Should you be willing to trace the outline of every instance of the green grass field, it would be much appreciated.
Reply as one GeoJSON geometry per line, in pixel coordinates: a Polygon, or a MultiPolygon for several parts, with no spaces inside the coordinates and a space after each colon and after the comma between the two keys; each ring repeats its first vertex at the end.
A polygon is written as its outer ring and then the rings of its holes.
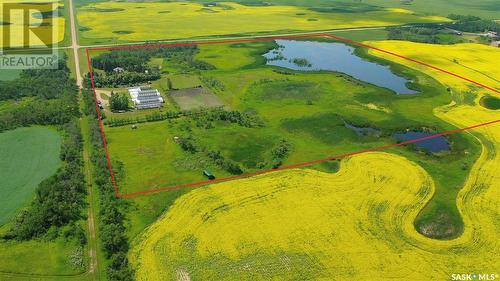
{"type": "Polygon", "coordinates": [[[81,255],[84,260],[86,258],[80,248],[72,241],[67,241],[61,237],[53,241],[47,241],[35,240],[22,242],[16,241],[0,242],[0,280],[8,280],[17,276],[4,276],[5,273],[14,273],[23,274],[24,279],[28,275],[42,275],[39,280],[45,279],[56,280],[65,276],[77,280],[85,280],[82,275],[81,279],[71,276],[77,276],[83,273],[83,268],[73,265],[70,256],[81,255]]]}
{"type": "MultiPolygon", "coordinates": [[[[106,128],[111,158],[116,163],[120,193],[127,193],[205,180],[201,172],[205,169],[212,170],[217,177],[228,176],[227,172],[216,166],[203,151],[220,151],[223,156],[239,164],[245,172],[253,172],[272,167],[271,149],[284,139],[291,144],[292,150],[282,164],[289,165],[393,143],[392,133],[410,128],[433,128],[437,131],[446,131],[456,128],[434,116],[434,108],[448,104],[450,100],[445,87],[430,77],[421,73],[381,59],[369,58],[391,66],[392,70],[414,81],[421,93],[416,95],[397,95],[389,90],[370,85],[338,73],[320,72],[283,71],[279,68],[266,66],[261,54],[273,47],[274,42],[259,42],[259,43],[201,46],[197,57],[215,66],[215,70],[193,72],[189,74],[212,78],[224,85],[224,89],[210,89],[231,109],[258,115],[265,123],[264,127],[248,128],[224,122],[214,122],[207,128],[195,120],[188,118],[139,124],[137,130],[127,126],[106,128]],[[191,136],[200,148],[198,153],[191,154],[182,150],[173,138],[191,136]],[[359,136],[351,129],[345,127],[344,121],[363,127],[372,127],[382,131],[382,136],[359,136]]],[[[470,135],[450,135],[452,151],[437,155],[417,151],[410,147],[395,148],[390,150],[420,164],[436,181],[437,189],[436,194],[416,223],[423,225],[444,214],[446,224],[453,228],[454,235],[458,235],[463,227],[455,203],[456,195],[479,151],[478,143],[470,135]]],[[[314,168],[324,171],[337,171],[338,165],[322,165],[314,168]]],[[[175,75],[175,69],[169,69],[170,73],[165,75],[175,75]]],[[[366,53],[360,49],[359,54],[366,57],[366,53]]]]}
{"type": "Polygon", "coordinates": [[[0,225],[6,223],[15,216],[20,207],[28,203],[33,196],[33,192],[39,183],[46,178],[55,173],[60,164],[59,155],[61,143],[61,138],[57,131],[48,128],[35,127],[31,128],[21,128],[11,131],[4,132],[0,134],[0,177],[2,180],[0,183],[0,225]]]}

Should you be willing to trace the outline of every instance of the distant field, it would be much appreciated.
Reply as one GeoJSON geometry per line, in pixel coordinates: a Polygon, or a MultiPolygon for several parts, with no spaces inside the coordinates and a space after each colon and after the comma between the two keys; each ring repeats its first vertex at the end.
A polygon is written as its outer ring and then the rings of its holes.
{"type": "MultiPolygon", "coordinates": [[[[500,91],[500,71],[495,62],[500,61],[500,48],[491,47],[486,45],[469,43],[465,44],[447,45],[443,45],[416,43],[405,41],[380,41],[366,42],[371,45],[431,64],[494,88],[500,91]]],[[[384,55],[382,53],[371,50],[370,54],[383,57],[392,60],[436,77],[442,83],[457,90],[454,94],[464,94],[464,92],[473,92],[476,94],[482,94],[491,93],[491,91],[483,89],[473,84],[441,72],[404,60],[392,56],[384,55]]]]}
{"type": "Polygon", "coordinates": [[[22,128],[11,131],[0,133],[0,177],[2,180],[0,182],[0,225],[4,224],[14,217],[18,210],[34,196],[33,192],[39,183],[46,178],[55,173],[60,164],[59,155],[61,143],[61,139],[58,133],[52,129],[35,127],[33,128],[22,128]]]}
{"type": "Polygon", "coordinates": [[[411,1],[389,0],[364,0],[363,3],[385,7],[399,7],[412,10],[423,13],[436,14],[446,16],[452,13],[456,14],[473,15],[491,19],[499,19],[500,2],[496,0],[476,0],[472,1],[466,0],[455,0],[451,1],[447,0],[417,0],[411,1]]]}
{"type": "MultiPolygon", "coordinates": [[[[332,1],[318,0],[268,0],[264,1],[254,0],[238,0],[239,3],[245,4],[250,6],[259,5],[295,5],[319,9],[330,10],[341,12],[351,13],[369,11],[384,8],[400,8],[414,10],[421,13],[446,16],[451,13],[469,15],[476,15],[486,18],[495,19],[499,19],[498,12],[500,9],[500,3],[496,0],[476,0],[472,1],[466,0],[415,0],[411,1],[391,0],[365,0],[361,1],[339,0],[332,1]]],[[[211,0],[195,0],[196,2],[205,3],[211,3],[211,0]]]]}
{"type": "Polygon", "coordinates": [[[148,2],[135,3],[131,2],[100,2],[80,6],[78,10],[79,33],[82,42],[86,44],[188,38],[219,36],[240,36],[246,34],[260,34],[278,32],[306,31],[375,26],[397,25],[406,23],[448,21],[442,17],[415,14],[410,11],[402,9],[381,9],[377,8],[362,10],[358,13],[347,12],[342,10],[312,9],[296,6],[248,6],[230,2],[214,7],[210,7],[195,3],[173,2],[160,2],[156,3],[148,2]]]}

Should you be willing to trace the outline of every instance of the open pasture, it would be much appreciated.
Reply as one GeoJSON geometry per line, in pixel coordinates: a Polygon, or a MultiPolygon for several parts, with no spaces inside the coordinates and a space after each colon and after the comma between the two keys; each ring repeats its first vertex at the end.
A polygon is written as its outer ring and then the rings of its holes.
{"type": "Polygon", "coordinates": [[[218,175],[228,175],[219,169],[206,158],[184,153],[174,139],[177,135],[178,131],[170,124],[166,122],[152,122],[138,125],[138,129],[132,129],[128,126],[108,128],[106,132],[109,145],[109,151],[114,161],[119,161],[124,165],[119,169],[123,169],[124,174],[123,179],[120,172],[118,172],[118,178],[124,190],[138,190],[148,188],[158,188],[163,187],[165,183],[176,184],[184,184],[186,179],[190,181],[196,181],[203,180],[202,169],[210,169],[218,175]]]}
{"type": "Polygon", "coordinates": [[[283,33],[301,31],[311,31],[360,27],[396,25],[417,22],[442,22],[448,20],[443,17],[409,13],[387,9],[379,9],[350,13],[339,11],[309,9],[305,7],[287,5],[255,6],[243,5],[232,2],[226,2],[222,5],[207,7],[199,3],[177,2],[100,2],[81,6],[78,10],[78,19],[81,41],[85,43],[108,43],[205,37],[222,36],[237,36],[255,34],[283,33]]]}
{"type": "Polygon", "coordinates": [[[61,139],[57,131],[47,128],[33,127],[35,128],[21,128],[11,131],[0,133],[0,177],[2,180],[0,182],[0,225],[4,224],[11,220],[23,205],[27,204],[34,195],[34,190],[41,181],[55,173],[60,164],[59,155],[61,143],[61,139]]]}

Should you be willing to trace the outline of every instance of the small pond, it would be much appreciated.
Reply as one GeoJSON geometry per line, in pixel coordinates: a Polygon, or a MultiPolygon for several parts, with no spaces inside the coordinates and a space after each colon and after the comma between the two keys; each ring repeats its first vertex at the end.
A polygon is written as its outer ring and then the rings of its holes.
{"type": "Polygon", "coordinates": [[[381,131],[377,129],[369,127],[357,127],[353,125],[346,122],[343,123],[345,123],[345,127],[352,130],[356,132],[357,135],[361,137],[363,136],[367,136],[380,137],[381,135],[381,131]]]}
{"type": "Polygon", "coordinates": [[[267,65],[277,66],[295,70],[310,71],[321,71],[321,70],[341,72],[362,81],[381,87],[387,88],[399,94],[414,94],[418,92],[407,87],[408,80],[391,72],[389,67],[365,60],[354,53],[354,48],[342,43],[284,40],[275,40],[279,47],[268,52],[264,56],[267,60],[267,65]]]}
{"type": "MultiPolygon", "coordinates": [[[[428,139],[414,143],[416,147],[432,152],[436,153],[450,150],[450,146],[447,138],[443,136],[439,136],[434,138],[428,139]]],[[[427,132],[407,131],[409,132],[405,132],[395,133],[393,136],[396,140],[401,141],[408,141],[422,138],[430,136],[435,135],[435,133],[427,132]]]]}

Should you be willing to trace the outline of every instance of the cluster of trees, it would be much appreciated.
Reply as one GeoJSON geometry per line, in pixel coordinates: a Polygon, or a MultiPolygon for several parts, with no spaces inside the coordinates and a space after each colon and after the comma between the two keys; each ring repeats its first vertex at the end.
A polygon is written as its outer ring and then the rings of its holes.
{"type": "Polygon", "coordinates": [[[78,104],[76,98],[77,88],[74,82],[70,77],[69,70],[65,65],[67,63],[63,60],[59,62],[59,68],[52,70],[26,70],[21,73],[20,77],[12,81],[0,81],[0,100],[14,100],[19,103],[5,109],[0,112],[0,132],[24,126],[37,125],[64,125],[79,115],[78,104]],[[22,98],[23,102],[19,102],[22,98]]]}
{"type": "Polygon", "coordinates": [[[148,61],[154,57],[169,59],[172,63],[181,64],[196,69],[212,69],[215,67],[204,62],[197,61],[194,57],[199,51],[198,46],[195,45],[191,46],[168,47],[152,46],[150,48],[115,50],[100,55],[92,59],[92,66],[105,71],[106,72],[112,72],[115,68],[120,67],[127,71],[134,72],[143,72],[149,69],[148,61]]]}
{"type": "Polygon", "coordinates": [[[193,154],[199,151],[196,144],[194,140],[191,136],[188,137],[180,137],[176,140],[177,142],[183,150],[193,154]]]}
{"type": "Polygon", "coordinates": [[[286,159],[291,152],[292,150],[292,144],[287,141],[287,140],[283,139],[279,141],[279,142],[276,146],[271,149],[272,165],[275,169],[276,168],[282,165],[283,160],[286,159]]]}
{"type": "Polygon", "coordinates": [[[491,20],[485,20],[475,16],[458,15],[454,14],[451,14],[447,17],[456,21],[452,23],[446,24],[447,27],[465,32],[470,32],[474,33],[481,32],[491,31],[499,33],[500,31],[500,25],[498,22],[491,20]]]}
{"type": "Polygon", "coordinates": [[[240,125],[240,126],[249,128],[260,127],[264,126],[264,121],[256,114],[243,113],[239,111],[235,110],[226,110],[222,107],[218,107],[218,108],[194,110],[183,114],[193,118],[199,125],[203,127],[210,123],[214,121],[223,121],[240,125]]]}
{"type": "Polygon", "coordinates": [[[68,93],[74,93],[76,88],[75,82],[69,79],[70,72],[66,65],[66,62],[63,58],[58,64],[58,69],[24,70],[17,79],[10,81],[0,81],[0,100],[17,99],[25,97],[37,97],[47,99],[53,99],[58,98],[68,93]]]}
{"type": "Polygon", "coordinates": [[[7,234],[7,238],[22,240],[27,240],[44,235],[52,228],[58,228],[75,222],[83,218],[86,192],[84,176],[82,172],[82,139],[77,119],[74,119],[63,127],[65,135],[60,157],[64,163],[56,174],[41,182],[37,188],[34,201],[18,215],[13,226],[7,234]]]}
{"type": "Polygon", "coordinates": [[[102,144],[102,137],[100,131],[92,95],[88,89],[84,95],[85,109],[85,114],[93,121],[90,125],[90,139],[92,144],[91,159],[94,164],[93,175],[94,180],[100,191],[99,210],[99,217],[98,215],[100,236],[104,253],[109,262],[107,270],[108,279],[114,281],[133,281],[133,272],[130,267],[127,255],[130,246],[127,238],[125,234],[126,230],[125,225],[125,216],[123,212],[124,202],[115,196],[107,165],[107,161],[102,144]]]}
{"type": "Polygon", "coordinates": [[[264,122],[257,114],[244,113],[237,111],[227,111],[222,108],[214,108],[210,109],[200,109],[185,111],[169,111],[162,113],[155,113],[149,114],[143,117],[129,118],[116,118],[105,120],[104,123],[112,127],[122,126],[141,123],[171,119],[176,119],[182,117],[182,116],[189,117],[195,121],[197,126],[201,128],[212,128],[213,126],[212,122],[217,121],[224,121],[237,124],[241,126],[251,128],[264,126],[264,122]]]}
{"type": "Polygon", "coordinates": [[[388,39],[395,40],[402,40],[416,42],[436,44],[449,44],[461,42],[464,40],[456,35],[451,34],[443,32],[440,28],[419,26],[415,26],[413,27],[391,27],[387,28],[388,32],[388,39]],[[442,36],[446,34],[449,36],[442,36]]]}
{"type": "Polygon", "coordinates": [[[103,70],[106,72],[113,72],[115,68],[120,67],[127,71],[132,72],[145,72],[149,67],[146,63],[151,59],[152,55],[151,49],[135,49],[133,50],[117,50],[101,54],[91,60],[92,66],[95,68],[103,70]]]}
{"type": "Polygon", "coordinates": [[[127,95],[126,94],[122,94],[114,93],[112,92],[110,97],[109,100],[109,104],[112,111],[123,111],[128,110],[129,106],[129,100],[127,95]]]}
{"type": "Polygon", "coordinates": [[[149,122],[158,121],[170,119],[175,119],[183,116],[183,112],[175,111],[166,111],[168,112],[161,113],[157,112],[143,116],[132,118],[112,118],[104,120],[104,124],[113,127],[123,126],[128,125],[149,122]]]}
{"type": "Polygon", "coordinates": [[[78,116],[78,108],[76,98],[76,92],[73,97],[69,96],[58,99],[44,100],[46,99],[36,99],[13,109],[7,109],[0,112],[0,132],[25,126],[36,125],[62,125],[68,123],[76,116],[78,116]]]}
{"type": "Polygon", "coordinates": [[[288,157],[291,152],[293,148],[292,144],[286,140],[282,138],[275,146],[271,148],[270,153],[270,159],[267,161],[259,163],[255,166],[260,169],[270,167],[274,169],[280,167],[285,159],[288,157]]]}
{"type": "Polygon", "coordinates": [[[94,79],[97,87],[114,87],[124,85],[136,84],[159,79],[160,75],[159,70],[148,65],[149,60],[154,57],[164,58],[169,60],[173,64],[186,71],[193,70],[210,70],[216,68],[207,62],[195,59],[195,54],[199,52],[198,46],[165,47],[153,46],[149,48],[121,50],[116,50],[102,54],[92,59],[91,63],[94,68],[104,70],[105,74],[94,73],[94,79]],[[123,68],[124,72],[114,72],[114,68],[123,68]]]}
{"type": "Polygon", "coordinates": [[[152,81],[157,80],[161,78],[160,72],[156,69],[152,69],[146,73],[147,72],[114,72],[105,74],[101,74],[97,72],[94,72],[94,83],[97,88],[110,87],[128,86],[145,83],[152,81]]]}
{"type": "Polygon", "coordinates": [[[208,151],[207,154],[208,157],[213,160],[216,165],[221,168],[234,175],[238,175],[243,174],[243,171],[239,165],[235,162],[229,159],[225,159],[223,155],[218,151],[208,151]]]}
{"type": "Polygon", "coordinates": [[[235,162],[229,159],[227,159],[222,155],[220,151],[210,151],[203,148],[199,148],[195,140],[191,135],[187,137],[180,137],[176,139],[177,142],[184,151],[188,152],[193,154],[202,151],[204,151],[209,158],[220,168],[225,170],[230,173],[234,175],[238,175],[243,173],[242,168],[235,162]]]}
{"type": "Polygon", "coordinates": [[[213,77],[201,76],[201,80],[204,84],[213,89],[223,91],[225,90],[225,86],[221,81],[214,78],[213,77]]]}

